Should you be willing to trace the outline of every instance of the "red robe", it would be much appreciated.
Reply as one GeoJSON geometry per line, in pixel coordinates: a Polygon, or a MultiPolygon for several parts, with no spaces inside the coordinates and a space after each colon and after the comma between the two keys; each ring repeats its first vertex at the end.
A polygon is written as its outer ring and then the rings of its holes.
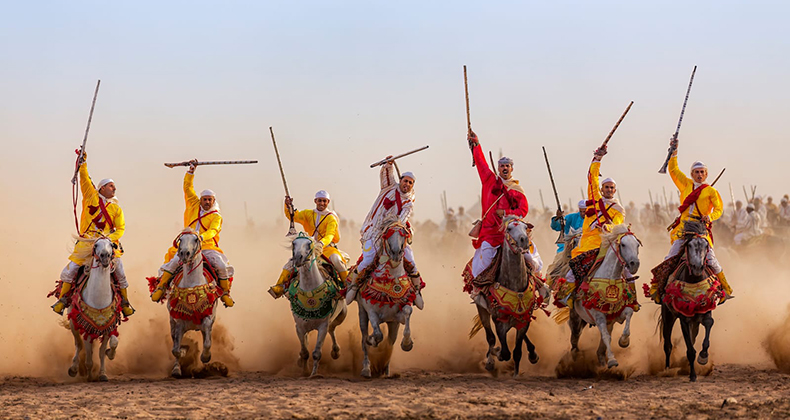
{"type": "Polygon", "coordinates": [[[482,222],[480,237],[473,241],[474,248],[478,249],[484,241],[495,247],[500,246],[504,240],[504,232],[501,225],[502,218],[497,215],[497,210],[504,210],[506,215],[516,215],[523,218],[528,214],[528,202],[526,196],[518,190],[506,187],[502,179],[491,170],[480,145],[478,145],[472,150],[475,163],[482,185],[481,201],[482,205],[481,216],[486,215],[482,222]],[[498,196],[505,195],[497,201],[498,196]]]}

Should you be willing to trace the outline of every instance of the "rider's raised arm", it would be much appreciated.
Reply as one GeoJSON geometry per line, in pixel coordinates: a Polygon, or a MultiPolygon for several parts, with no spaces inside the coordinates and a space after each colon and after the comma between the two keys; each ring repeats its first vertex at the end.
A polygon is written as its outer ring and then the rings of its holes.
{"type": "Polygon", "coordinates": [[[93,200],[97,197],[98,193],[90,178],[87,167],[87,162],[83,162],[79,168],[79,175],[81,192],[83,196],[83,200],[84,202],[93,200]]]}
{"type": "Polygon", "coordinates": [[[395,174],[394,166],[392,162],[387,162],[381,166],[380,175],[380,186],[382,190],[390,187],[399,183],[395,174]]]}
{"type": "Polygon", "coordinates": [[[669,161],[668,167],[668,171],[673,182],[680,191],[683,191],[688,185],[693,183],[693,181],[685,175],[679,167],[677,155],[673,155],[669,161]]]}
{"type": "Polygon", "coordinates": [[[183,188],[184,192],[185,200],[187,207],[198,204],[200,200],[196,193],[193,185],[194,177],[194,173],[186,172],[184,179],[183,188]]]}
{"type": "Polygon", "coordinates": [[[125,218],[122,209],[117,205],[118,212],[113,218],[113,226],[115,227],[115,231],[108,235],[109,239],[114,242],[118,242],[125,233],[125,218]]]}
{"type": "Polygon", "coordinates": [[[222,217],[218,214],[216,214],[217,217],[212,218],[210,223],[206,230],[200,234],[200,236],[204,242],[213,239],[220,233],[222,224],[222,217]]]}
{"type": "Polygon", "coordinates": [[[477,140],[476,134],[474,138],[477,143],[472,147],[472,153],[476,168],[482,184],[490,181],[497,176],[490,167],[486,160],[485,155],[480,144],[477,140]]]}
{"type": "Polygon", "coordinates": [[[588,173],[588,199],[592,200],[596,202],[602,199],[602,195],[600,189],[599,183],[600,169],[601,161],[594,158],[590,166],[588,173]]]}

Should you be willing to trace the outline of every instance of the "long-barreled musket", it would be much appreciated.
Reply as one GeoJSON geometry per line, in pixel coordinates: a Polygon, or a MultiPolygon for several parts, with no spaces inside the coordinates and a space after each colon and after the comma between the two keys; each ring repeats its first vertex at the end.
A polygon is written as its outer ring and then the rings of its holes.
{"type": "MultiPolygon", "coordinates": [[[[465,96],[466,114],[468,133],[469,134],[472,132],[471,127],[470,113],[469,98],[468,88],[467,71],[466,65],[463,66],[464,74],[464,80],[465,96]]],[[[475,166],[474,156],[472,162],[472,167],[476,167],[475,166]]]]}
{"type": "MultiPolygon", "coordinates": [[[[274,148],[278,164],[286,195],[287,198],[291,198],[288,188],[282,165],[278,149],[276,143],[275,138],[272,127],[270,125],[270,130],[272,141],[274,148]]],[[[294,226],[294,209],[292,205],[288,205],[290,224],[288,232],[286,236],[294,235],[297,233],[294,226]]]]}
{"type": "MultiPolygon", "coordinates": [[[[555,183],[553,176],[545,147],[542,147],[548,171],[558,210],[560,214],[559,221],[561,229],[558,238],[554,243],[564,243],[565,235],[564,236],[565,226],[565,222],[564,215],[562,215],[562,210],[555,183]]],[[[572,211],[572,207],[569,207],[568,212],[572,211]]],[[[542,192],[541,194],[541,202],[542,200],[542,192]]]]}
{"type": "MultiPolygon", "coordinates": [[[[256,160],[234,160],[232,161],[199,161],[194,164],[195,166],[216,165],[246,164],[255,164],[259,162],[256,160]]],[[[164,163],[164,165],[170,168],[181,166],[189,166],[193,164],[193,163],[189,161],[183,161],[185,162],[169,163],[164,163]]]]}
{"type": "Polygon", "coordinates": [[[606,148],[609,141],[629,111],[634,102],[632,101],[631,101],[625,110],[612,129],[609,134],[608,134],[601,147],[601,149],[605,149],[606,148]]]}
{"type": "Polygon", "coordinates": [[[709,185],[714,186],[721,177],[726,169],[726,168],[727,167],[723,168],[715,179],[712,184],[709,185]]]}
{"type": "Polygon", "coordinates": [[[393,157],[388,159],[382,159],[382,160],[372,164],[369,166],[372,168],[383,165],[384,164],[391,160],[393,161],[400,158],[410,155],[429,148],[429,144],[425,146],[408,152],[393,157]]]}
{"type": "MultiPolygon", "coordinates": [[[[676,130],[673,136],[673,140],[677,139],[682,122],[687,103],[692,85],[697,66],[694,66],[687,89],[676,130]]],[[[666,159],[662,166],[658,172],[662,174],[667,173],[667,169],[669,161],[675,151],[675,147],[670,146],[666,159]]]]}
{"type": "Polygon", "coordinates": [[[83,160],[84,155],[90,127],[94,110],[97,97],[100,85],[100,80],[97,80],[97,83],[92,101],[86,128],[84,135],[83,141],[79,153],[79,155],[73,176],[72,181],[71,179],[72,184],[76,184],[78,175],[79,167],[83,160]]]}

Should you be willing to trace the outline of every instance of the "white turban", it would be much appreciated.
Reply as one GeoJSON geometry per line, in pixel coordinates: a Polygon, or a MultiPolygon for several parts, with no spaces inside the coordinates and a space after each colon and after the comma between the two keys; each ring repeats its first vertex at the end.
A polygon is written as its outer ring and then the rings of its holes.
{"type": "Polygon", "coordinates": [[[106,179],[102,179],[99,183],[97,187],[97,189],[101,189],[104,186],[110,183],[114,183],[114,181],[112,179],[108,178],[106,179]]]}
{"type": "Polygon", "coordinates": [[[208,189],[205,190],[204,190],[200,193],[200,197],[210,196],[215,197],[216,197],[214,192],[212,190],[208,189]]]}
{"type": "Polygon", "coordinates": [[[404,172],[403,174],[402,172],[401,178],[405,177],[409,177],[413,180],[416,181],[416,178],[412,172],[404,172]]]}
{"type": "Polygon", "coordinates": [[[331,200],[330,195],[324,190],[319,190],[315,195],[315,199],[321,198],[329,200],[331,200]]]}
{"type": "Polygon", "coordinates": [[[607,183],[611,183],[615,185],[616,187],[616,183],[614,179],[610,177],[609,177],[605,179],[601,182],[601,184],[602,186],[607,183]]]}
{"type": "Polygon", "coordinates": [[[503,156],[498,160],[498,164],[510,164],[512,167],[513,165],[513,161],[511,158],[503,156]]]}
{"type": "Polygon", "coordinates": [[[587,207],[586,204],[586,200],[580,200],[578,203],[578,208],[581,209],[585,209],[587,207]]]}
{"type": "Polygon", "coordinates": [[[707,165],[704,163],[700,161],[697,161],[693,163],[691,167],[691,171],[694,171],[692,170],[703,168],[707,170],[707,165]]]}

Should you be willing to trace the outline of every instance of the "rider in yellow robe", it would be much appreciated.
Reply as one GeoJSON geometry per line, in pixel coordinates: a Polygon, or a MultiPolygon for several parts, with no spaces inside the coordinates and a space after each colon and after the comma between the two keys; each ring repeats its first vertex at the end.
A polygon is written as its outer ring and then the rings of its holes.
{"type": "MultiPolygon", "coordinates": [[[[294,211],[294,222],[302,225],[306,232],[314,238],[316,246],[322,247],[322,255],[330,261],[344,284],[348,275],[346,265],[348,258],[335,246],[340,240],[340,235],[338,227],[339,223],[338,216],[332,211],[326,209],[331,199],[327,191],[321,190],[316,193],[314,200],[317,208],[298,211],[294,211]]],[[[291,259],[284,267],[276,284],[269,289],[269,293],[276,299],[284,294],[284,282],[291,277],[294,268],[291,259]]],[[[290,219],[290,209],[292,202],[291,197],[286,197],[284,208],[285,217],[290,219]]]]}
{"type": "MultiPolygon", "coordinates": [[[[130,316],[135,312],[129,302],[127,293],[128,283],[121,259],[123,252],[119,242],[125,231],[125,221],[123,212],[115,195],[116,188],[113,179],[104,179],[95,187],[89,175],[87,167],[87,153],[83,153],[83,159],[78,169],[80,187],[82,195],[82,208],[79,227],[81,238],[95,239],[104,236],[111,240],[115,249],[114,255],[115,277],[118,283],[122,297],[122,311],[125,316],[130,316]]],[[[70,261],[61,273],[62,286],[58,302],[52,307],[55,312],[61,314],[65,308],[66,304],[64,297],[70,290],[80,267],[89,263],[92,259],[93,243],[86,241],[77,241],[73,251],[69,258],[70,261]]]]}
{"type": "MultiPolygon", "coordinates": [[[[193,185],[196,165],[192,164],[185,175],[183,185],[185,202],[184,223],[185,228],[190,228],[198,233],[201,239],[201,251],[203,256],[216,271],[218,278],[218,284],[224,293],[220,298],[226,307],[232,307],[234,302],[230,295],[230,283],[229,278],[233,277],[234,271],[223,251],[219,246],[220,235],[223,219],[213,191],[204,189],[198,197],[193,185]]],[[[177,247],[171,246],[165,256],[165,264],[161,267],[159,285],[150,298],[154,301],[159,301],[163,296],[165,287],[172,278],[180,263],[177,255],[177,247]]]]}

